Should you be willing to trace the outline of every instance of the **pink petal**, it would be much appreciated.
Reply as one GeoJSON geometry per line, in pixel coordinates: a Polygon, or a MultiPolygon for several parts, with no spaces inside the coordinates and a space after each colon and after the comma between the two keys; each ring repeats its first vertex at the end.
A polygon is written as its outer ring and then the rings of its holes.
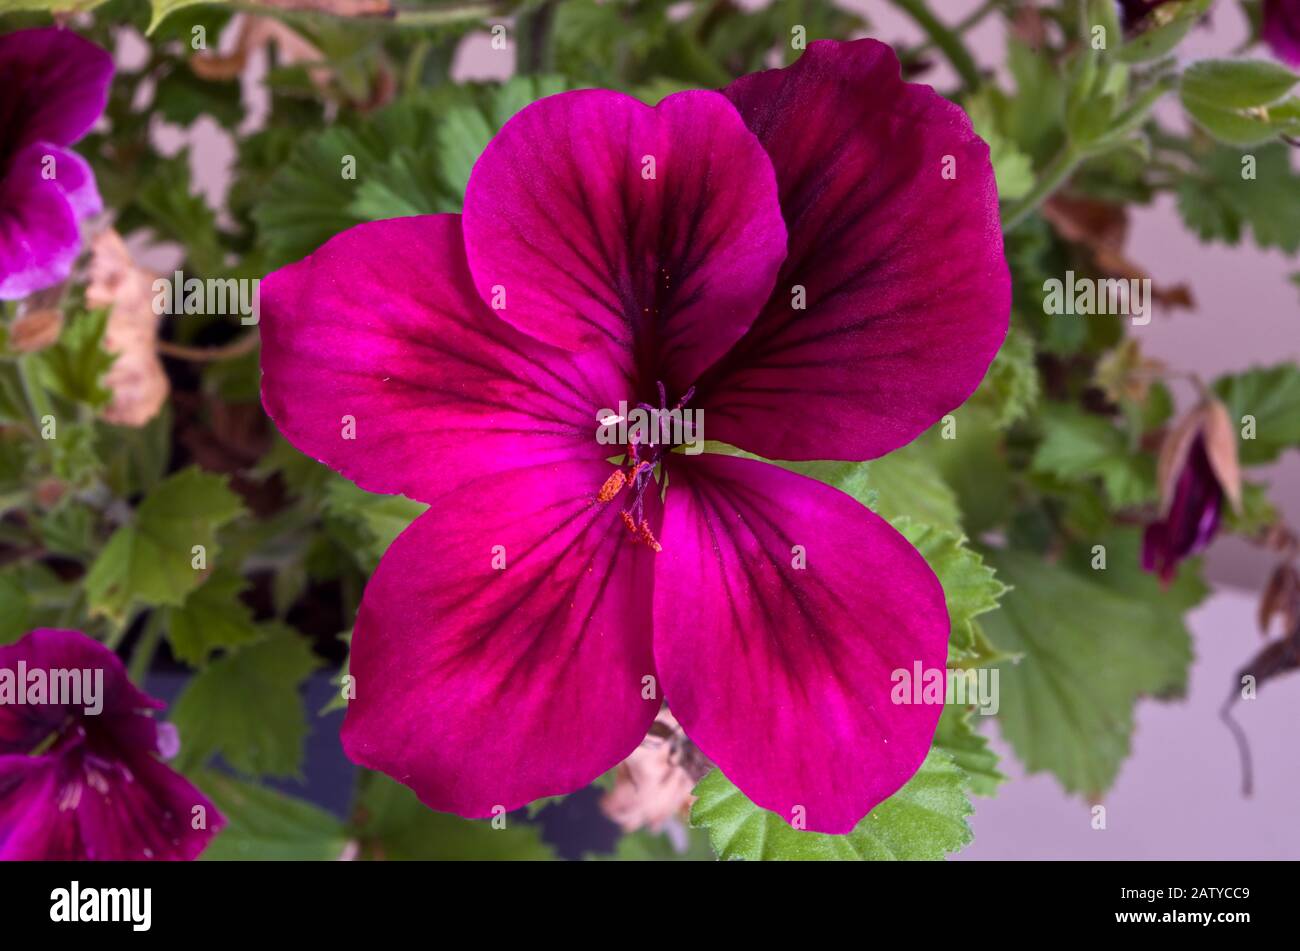
{"type": "Polygon", "coordinates": [[[4,124],[5,143],[15,150],[32,142],[43,141],[64,145],[74,142],[87,132],[105,108],[113,69],[112,59],[104,49],[68,30],[51,28],[18,31],[0,36],[0,124],[4,124]]]}
{"type": "Polygon", "coordinates": [[[596,443],[597,411],[628,397],[631,388],[623,372],[601,354],[572,355],[540,343],[508,327],[479,300],[466,269],[459,217],[452,214],[372,222],[347,230],[302,261],[270,274],[261,285],[262,397],[267,412],[291,443],[372,491],[405,494],[425,501],[496,472],[524,465],[581,457],[600,459],[612,453],[596,443]]]}
{"type": "Polygon", "coordinates": [[[710,455],[672,458],[660,552],[655,563],[655,658],[669,706],[687,734],[752,801],[790,821],[803,817],[809,830],[843,834],[911,777],[928,751],[942,706],[893,704],[894,670],[944,669],[949,628],[943,589],[921,555],[885,521],[839,490],[772,465],[742,458],[710,455]],[[799,548],[803,548],[805,568],[796,568],[799,548]]]}
{"type": "Polygon", "coordinates": [[[156,721],[141,713],[162,708],[166,705],[142,692],[131,683],[119,657],[101,644],[81,632],[55,629],[36,629],[12,645],[0,646],[0,668],[18,673],[22,664],[27,672],[39,669],[44,671],[59,670],[89,671],[92,678],[102,677],[102,710],[97,714],[86,714],[86,705],[21,703],[0,704],[0,753],[28,754],[55,731],[68,728],[69,723],[88,720],[121,729],[124,737],[138,738],[142,748],[154,748],[156,721]],[[142,728],[131,722],[139,720],[142,728]]]}
{"type": "Polygon", "coordinates": [[[66,782],[62,795],[80,797],[75,808],[86,858],[96,860],[192,860],[198,857],[225,823],[225,819],[211,802],[184,777],[147,752],[118,750],[111,759],[89,748],[76,773],[66,782]],[[74,794],[66,783],[76,784],[74,794]],[[193,828],[200,821],[204,828],[193,828]]]}
{"type": "MultiPolygon", "coordinates": [[[[76,209],[57,179],[43,179],[41,159],[52,148],[38,144],[29,147],[15,157],[0,181],[0,299],[18,299],[68,278],[81,245],[81,238],[76,209]]],[[[75,167],[64,163],[61,167],[66,170],[75,167]]]]}
{"type": "Polygon", "coordinates": [[[787,244],[769,160],[724,96],[695,90],[670,96],[653,108],[612,91],[586,90],[551,96],[530,106],[510,120],[478,159],[467,188],[464,215],[467,253],[476,286],[486,302],[503,290],[506,304],[497,312],[519,330],[572,351],[605,344],[633,351],[643,379],[664,381],[678,394],[747,330],[769,293],[787,244]],[[647,157],[654,158],[654,178],[647,178],[647,157]]]}
{"type": "MultiPolygon", "coordinates": [[[[538,465],[483,478],[470,487],[439,499],[390,546],[366,589],[354,631],[350,669],[357,682],[341,734],[345,751],[358,764],[383,771],[411,787],[429,807],[472,817],[490,816],[497,807],[512,810],[542,796],[573,792],[622,760],[641,742],[661,703],[657,693],[643,696],[644,679],[655,675],[651,651],[651,551],[633,541],[620,519],[620,502],[596,503],[594,497],[614,467],[600,461],[538,465]],[[504,552],[505,569],[492,566],[495,552],[504,552]]],[[[656,529],[659,513],[646,511],[656,529]]],[[[649,492],[648,508],[658,502],[649,492]]]]}
{"type": "Polygon", "coordinates": [[[769,153],[776,171],[790,250],[769,304],[704,387],[708,438],[726,441],[771,459],[868,459],[903,445],[964,401],[977,386],[1005,336],[1010,306],[1009,273],[1003,255],[996,188],[987,146],[973,132],[966,114],[925,86],[903,83],[892,49],[870,39],[850,43],[814,42],[792,67],[743,76],[725,91],[769,153]],[[806,289],[806,309],[794,309],[796,286],[806,289]],[[944,179],[945,156],[955,159],[955,180],[944,179]]]}
{"type": "Polygon", "coordinates": [[[57,759],[50,756],[0,755],[0,861],[47,860],[74,860],[80,858],[80,841],[75,816],[72,812],[58,809],[57,759]]]}

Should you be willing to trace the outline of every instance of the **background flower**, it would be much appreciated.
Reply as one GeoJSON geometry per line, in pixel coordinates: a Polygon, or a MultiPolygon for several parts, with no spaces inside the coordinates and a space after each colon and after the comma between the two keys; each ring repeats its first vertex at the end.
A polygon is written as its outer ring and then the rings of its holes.
{"type": "Polygon", "coordinates": [[[97,46],[62,28],[17,31],[0,36],[0,299],[19,298],[67,278],[81,243],[79,222],[103,209],[93,173],[84,159],[68,147],[83,136],[103,111],[114,66],[108,53],[97,46]]]}
{"type": "Polygon", "coordinates": [[[161,762],[177,754],[178,742],[175,728],[149,715],[165,705],[133,687],[117,655],[79,632],[38,628],[13,645],[0,648],[0,669],[16,677],[40,669],[49,683],[55,670],[102,677],[101,711],[88,714],[86,705],[49,694],[45,703],[19,703],[16,696],[0,702],[0,860],[100,860],[195,859],[225,822],[210,801],[183,777],[161,762]]]}

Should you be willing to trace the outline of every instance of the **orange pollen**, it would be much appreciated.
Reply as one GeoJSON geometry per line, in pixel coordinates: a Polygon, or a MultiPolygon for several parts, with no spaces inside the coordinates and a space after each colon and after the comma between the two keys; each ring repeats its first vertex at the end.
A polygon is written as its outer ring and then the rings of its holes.
{"type": "Polygon", "coordinates": [[[622,469],[616,469],[605,481],[597,494],[597,503],[607,503],[614,499],[627,483],[627,476],[622,469]]]}
{"type": "Polygon", "coordinates": [[[657,553],[662,551],[662,545],[657,541],[650,528],[648,521],[643,519],[638,528],[637,539],[647,545],[653,551],[657,553]]]}

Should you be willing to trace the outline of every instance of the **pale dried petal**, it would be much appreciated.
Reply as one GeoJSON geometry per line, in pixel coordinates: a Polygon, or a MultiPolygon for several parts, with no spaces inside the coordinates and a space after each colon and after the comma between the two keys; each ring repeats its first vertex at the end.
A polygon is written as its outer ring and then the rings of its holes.
{"type": "Polygon", "coordinates": [[[112,394],[110,401],[101,414],[106,421],[119,425],[142,427],[159,412],[169,393],[169,382],[156,350],[159,319],[152,306],[154,274],[135,265],[120,235],[115,230],[109,229],[100,233],[91,244],[90,282],[86,292],[86,303],[93,308],[109,307],[108,324],[104,339],[105,350],[118,356],[102,381],[112,394]]]}
{"type": "Polygon", "coordinates": [[[42,308],[23,312],[13,321],[9,329],[9,346],[13,351],[21,353],[32,353],[53,345],[59,338],[63,324],[62,312],[54,308],[42,308]]]}

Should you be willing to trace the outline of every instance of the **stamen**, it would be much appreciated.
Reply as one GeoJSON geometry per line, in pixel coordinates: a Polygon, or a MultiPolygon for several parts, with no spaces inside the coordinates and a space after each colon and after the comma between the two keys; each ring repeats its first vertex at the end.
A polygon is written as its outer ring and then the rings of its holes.
{"type": "Polygon", "coordinates": [[[609,476],[603,484],[597,495],[597,503],[607,503],[615,498],[627,482],[627,476],[622,469],[616,469],[609,476]]]}
{"type": "Polygon", "coordinates": [[[657,553],[662,551],[662,545],[657,541],[650,528],[648,521],[643,519],[640,524],[637,535],[637,539],[645,544],[657,553]]]}

